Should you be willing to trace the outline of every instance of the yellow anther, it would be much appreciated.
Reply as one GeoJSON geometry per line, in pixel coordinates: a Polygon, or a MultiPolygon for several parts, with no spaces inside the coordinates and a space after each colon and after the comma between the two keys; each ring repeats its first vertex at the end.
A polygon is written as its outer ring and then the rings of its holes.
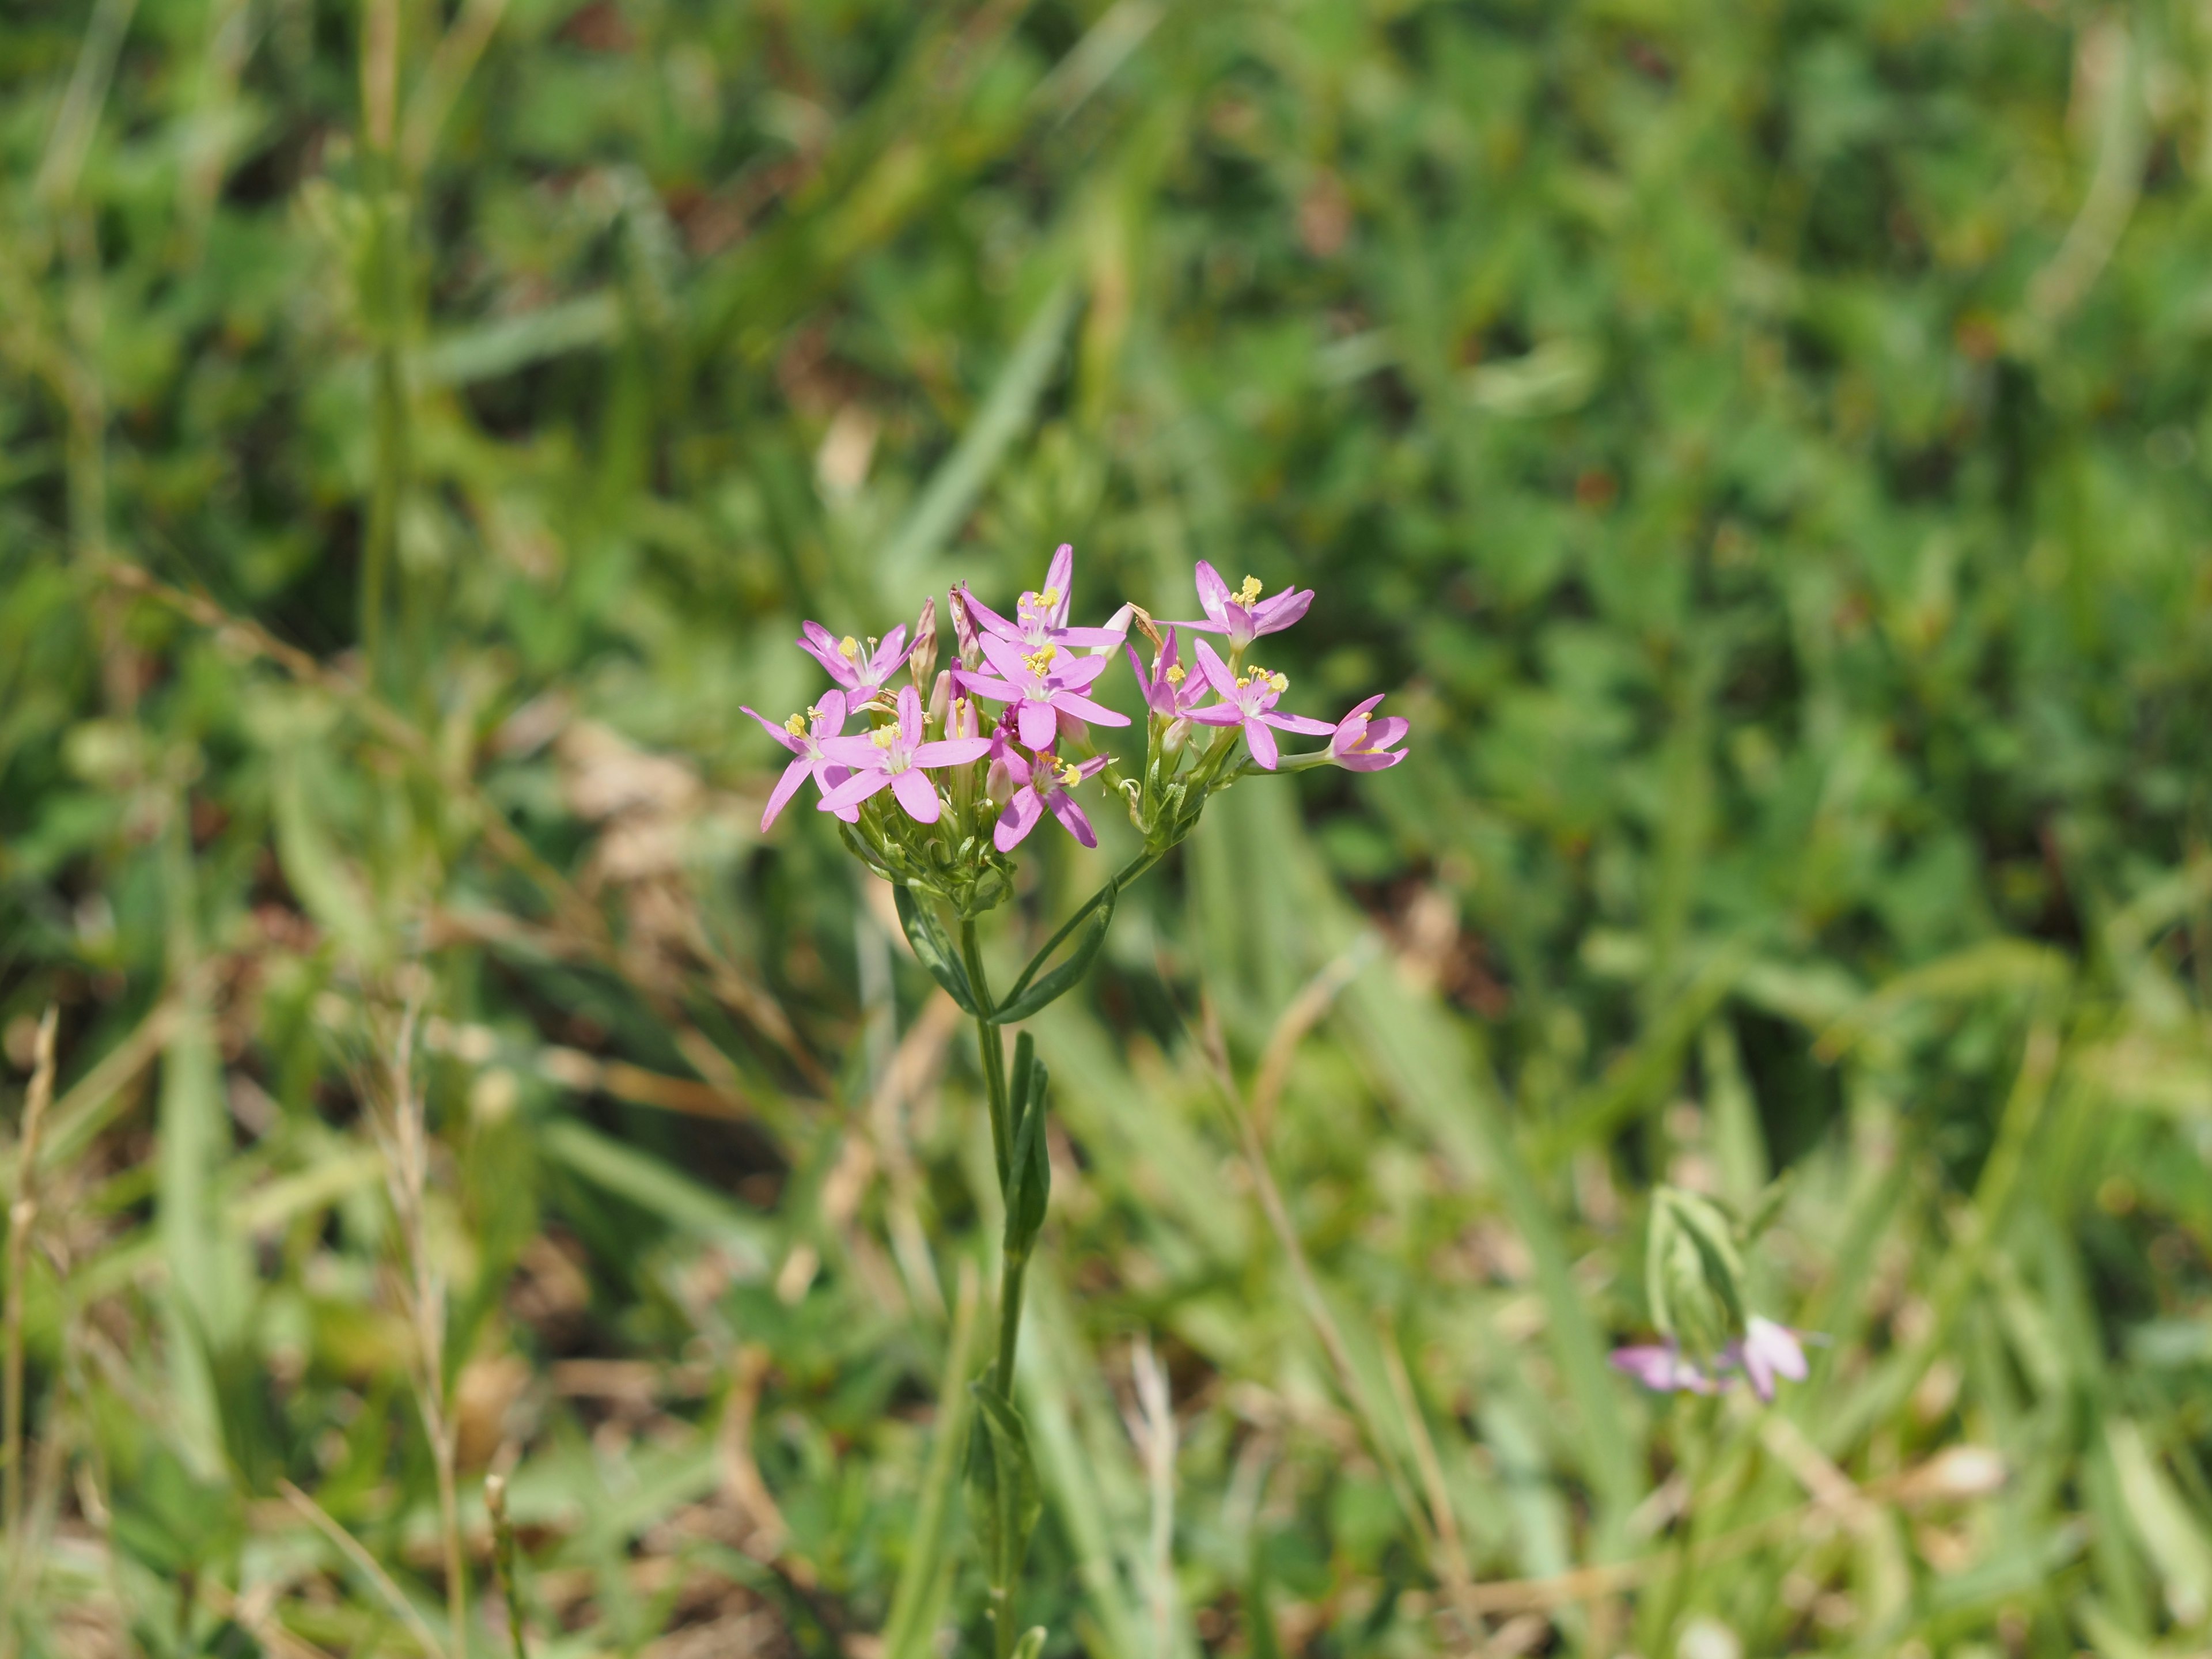
{"type": "Polygon", "coordinates": [[[897,727],[889,726],[878,728],[871,733],[871,742],[878,748],[888,750],[898,742],[900,734],[897,727]]]}
{"type": "Polygon", "coordinates": [[[1179,665],[1170,665],[1165,672],[1164,678],[1170,686],[1180,686],[1187,678],[1185,670],[1179,665]]]}
{"type": "Polygon", "coordinates": [[[1058,647],[1048,642],[1034,653],[1023,655],[1022,661],[1030,672],[1041,676],[1046,674],[1058,654],[1058,647]]]}
{"type": "Polygon", "coordinates": [[[1248,607],[1255,603],[1261,596],[1262,589],[1259,578],[1248,574],[1243,580],[1236,597],[1238,603],[1248,607]]]}
{"type": "Polygon", "coordinates": [[[1035,596],[1038,602],[1039,608],[1049,608],[1056,605],[1060,596],[1058,590],[1054,587],[1048,587],[1035,596]]]}
{"type": "Polygon", "coordinates": [[[1083,781],[1080,768],[1071,762],[1063,762],[1060,772],[1060,780],[1064,786],[1073,787],[1083,781]]]}
{"type": "Polygon", "coordinates": [[[841,640],[838,646],[839,654],[848,661],[855,660],[860,652],[860,642],[853,636],[848,635],[841,640]]]}
{"type": "Polygon", "coordinates": [[[806,717],[799,714],[794,714],[787,719],[784,725],[784,729],[791,735],[796,737],[805,735],[806,731],[806,717]]]}
{"type": "Polygon", "coordinates": [[[1279,672],[1275,672],[1267,677],[1268,684],[1276,695],[1280,696],[1287,690],[1289,683],[1286,675],[1279,672]]]}

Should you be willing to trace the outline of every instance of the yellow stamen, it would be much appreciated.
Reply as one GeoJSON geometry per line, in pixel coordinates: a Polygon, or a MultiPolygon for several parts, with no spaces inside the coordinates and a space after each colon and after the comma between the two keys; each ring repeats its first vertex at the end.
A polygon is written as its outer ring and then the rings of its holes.
{"type": "Polygon", "coordinates": [[[1185,670],[1179,665],[1170,665],[1165,672],[1165,681],[1171,686],[1180,686],[1187,677],[1185,670]]]}
{"type": "Polygon", "coordinates": [[[1024,655],[1021,661],[1031,673],[1042,676],[1048,672],[1052,664],[1059,653],[1056,645],[1047,643],[1034,653],[1024,655]]]}
{"type": "Polygon", "coordinates": [[[1249,574],[1243,580],[1236,597],[1238,603],[1248,607],[1255,603],[1261,596],[1262,590],[1259,579],[1249,574]]]}
{"type": "Polygon", "coordinates": [[[1056,605],[1060,596],[1058,590],[1054,587],[1048,587],[1035,596],[1038,602],[1039,608],[1049,608],[1056,605]]]}
{"type": "Polygon", "coordinates": [[[784,729],[791,735],[795,737],[805,736],[806,730],[806,720],[804,715],[794,713],[784,724],[784,729]]]}
{"type": "Polygon", "coordinates": [[[1060,769],[1060,780],[1064,786],[1073,787],[1083,781],[1080,768],[1073,763],[1063,763],[1060,769]]]}
{"type": "Polygon", "coordinates": [[[896,726],[884,726],[875,729],[871,734],[871,742],[878,748],[889,750],[899,741],[899,732],[896,726]]]}
{"type": "Polygon", "coordinates": [[[1279,672],[1267,676],[1267,682],[1276,695],[1280,696],[1287,690],[1289,683],[1286,676],[1279,672]]]}
{"type": "Polygon", "coordinates": [[[853,636],[848,635],[842,639],[838,646],[839,654],[848,661],[855,660],[860,650],[859,641],[853,636]]]}

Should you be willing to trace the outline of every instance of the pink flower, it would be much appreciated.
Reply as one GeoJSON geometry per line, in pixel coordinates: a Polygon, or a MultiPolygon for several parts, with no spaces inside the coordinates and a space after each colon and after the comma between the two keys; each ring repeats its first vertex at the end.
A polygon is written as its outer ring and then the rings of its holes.
{"type": "Polygon", "coordinates": [[[927,770],[973,762],[990,752],[991,740],[979,736],[924,742],[924,719],[920,696],[910,684],[899,689],[896,703],[896,720],[866,735],[832,738],[821,746],[827,758],[853,769],[853,775],[823,797],[819,810],[835,811],[854,807],[888,786],[908,817],[922,823],[935,823],[941,812],[936,788],[924,775],[927,770]]]}
{"type": "Polygon", "coordinates": [[[1070,627],[1068,621],[1072,600],[1073,545],[1063,544],[1056,550],[1050,562],[1044,587],[1020,594],[1016,609],[1016,619],[1011,622],[980,603],[963,586],[955,592],[975,623],[988,633],[1035,650],[1048,643],[1065,647],[1110,646],[1124,638],[1126,620],[1122,629],[1070,627]]]}
{"type": "Polygon", "coordinates": [[[987,632],[980,640],[984,656],[999,678],[963,670],[960,678],[966,690],[994,701],[1012,703],[1020,742],[1032,750],[1049,749],[1055,739],[1060,713],[1100,724],[1126,726],[1128,719],[1080,694],[1111,665],[1109,656],[1075,656],[1049,641],[1028,651],[1002,635],[987,632]]]}
{"type": "Polygon", "coordinates": [[[1397,715],[1370,720],[1370,713],[1383,700],[1381,693],[1358,704],[1336,725],[1328,750],[1331,763],[1353,771],[1376,771],[1393,767],[1406,757],[1406,751],[1393,747],[1407,735],[1410,722],[1397,715]]]}
{"type": "Polygon", "coordinates": [[[1285,590],[1263,600],[1259,580],[1249,574],[1233,592],[1210,563],[1201,559],[1194,568],[1196,592],[1208,620],[1179,624],[1197,631],[1225,635],[1232,654],[1246,649],[1257,637],[1288,629],[1304,616],[1314,599],[1313,590],[1285,590]]]}
{"type": "MultiPolygon", "coordinates": [[[[787,766],[769,795],[761,822],[761,830],[766,832],[805,777],[812,776],[825,796],[849,776],[848,768],[830,763],[821,745],[841,733],[847,716],[847,702],[842,692],[832,690],[804,715],[795,714],[781,726],[770,722],[747,706],[742,710],[755,718],[774,739],[796,757],[787,766]]],[[[850,823],[858,817],[858,807],[838,809],[837,815],[850,823]]]]}
{"type": "Polygon", "coordinates": [[[1073,837],[1086,848],[1098,844],[1092,826],[1071,793],[1073,787],[1094,775],[1108,763],[1103,755],[1079,763],[1063,762],[1049,750],[1035,752],[1031,759],[1024,760],[1018,750],[1009,747],[994,762],[994,771],[1002,765],[1015,789],[994,831],[994,843],[1001,853],[1010,851],[1028,836],[1048,808],[1073,837]]]}
{"type": "Polygon", "coordinates": [[[1775,1397],[1777,1376],[1795,1382],[1805,1381],[1810,1369],[1801,1341],[1807,1334],[1754,1315],[1747,1321],[1747,1335],[1739,1342],[1730,1344],[1725,1358],[1741,1364],[1753,1389],[1763,1401],[1771,1401],[1775,1397]]]}
{"type": "Polygon", "coordinates": [[[848,706],[855,708],[881,690],[907,659],[905,624],[896,625],[871,653],[864,643],[850,635],[839,639],[817,622],[804,622],[799,645],[814,657],[850,696],[848,706]]]}
{"type": "Polygon", "coordinates": [[[1209,688],[1204,675],[1190,676],[1180,664],[1178,637],[1174,626],[1170,625],[1149,674],[1144,669],[1133,643],[1125,646],[1131,665],[1151,713],[1170,720],[1188,715],[1209,688]]]}
{"type": "Polygon", "coordinates": [[[1628,1346],[1613,1350],[1609,1358],[1613,1365],[1656,1392],[1679,1391],[1710,1395],[1717,1390],[1717,1382],[1695,1362],[1686,1358],[1674,1344],[1628,1346]]]}
{"type": "Polygon", "coordinates": [[[1309,735],[1328,735],[1337,729],[1328,722],[1275,712],[1273,705],[1288,684],[1286,677],[1249,665],[1242,676],[1234,676],[1206,642],[1200,641],[1194,649],[1206,679],[1224,701],[1195,710],[1188,717],[1196,723],[1217,726],[1240,726],[1255,762],[1263,769],[1274,770],[1279,756],[1272,728],[1309,735]]]}

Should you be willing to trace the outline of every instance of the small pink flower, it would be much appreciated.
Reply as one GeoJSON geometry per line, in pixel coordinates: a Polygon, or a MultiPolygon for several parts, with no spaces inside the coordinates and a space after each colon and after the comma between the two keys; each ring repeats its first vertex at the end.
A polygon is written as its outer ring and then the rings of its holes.
{"type": "Polygon", "coordinates": [[[804,623],[799,645],[814,657],[848,695],[848,707],[854,708],[872,697],[884,687],[907,659],[907,628],[897,624],[872,653],[864,642],[849,635],[839,639],[820,624],[810,620],[804,623]]]}
{"type": "Polygon", "coordinates": [[[925,725],[921,699],[911,684],[900,688],[896,702],[896,720],[866,735],[831,738],[821,746],[827,758],[853,769],[853,775],[823,797],[820,810],[836,811],[858,805],[886,787],[891,789],[903,811],[918,823],[933,823],[941,813],[937,791],[925,774],[929,769],[969,763],[983,757],[993,747],[988,738],[975,737],[924,741],[925,725]]]}
{"type": "Polygon", "coordinates": [[[1024,592],[1018,600],[1015,620],[1009,621],[981,604],[963,586],[955,591],[975,624],[988,633],[1034,651],[1047,644],[1071,647],[1109,647],[1121,641],[1126,630],[1126,620],[1122,629],[1070,626],[1073,556],[1071,544],[1062,544],[1051,558],[1044,587],[1024,592]]]}
{"type": "Polygon", "coordinates": [[[1259,579],[1248,575],[1239,588],[1231,591],[1211,563],[1200,559],[1194,568],[1194,583],[1206,620],[1178,624],[1198,631],[1225,635],[1232,654],[1246,649],[1258,637],[1288,629],[1304,616],[1314,599],[1313,590],[1285,590],[1263,599],[1259,579]]]}
{"type": "Polygon", "coordinates": [[[1754,1315],[1747,1320],[1746,1337],[1729,1347],[1727,1359],[1741,1364],[1755,1393],[1762,1401],[1771,1401],[1775,1395],[1777,1376],[1794,1382],[1804,1382],[1810,1370],[1802,1342],[1807,1334],[1754,1315]]]}
{"type": "Polygon", "coordinates": [[[1711,1395],[1717,1388],[1716,1378],[1683,1354],[1674,1344],[1640,1345],[1616,1348],[1610,1355],[1610,1363],[1648,1388],[1659,1392],[1686,1392],[1711,1395]]]}
{"type": "MultiPolygon", "coordinates": [[[[782,725],[773,724],[747,706],[742,710],[755,718],[770,736],[794,756],[769,795],[761,822],[761,830],[766,832],[805,777],[812,776],[825,796],[848,777],[848,768],[832,763],[823,752],[822,744],[841,734],[847,715],[847,702],[842,692],[832,690],[804,715],[795,714],[782,725]]],[[[837,810],[837,815],[848,822],[857,819],[857,806],[837,810]]]]}
{"type": "Polygon", "coordinates": [[[1188,717],[1196,723],[1217,726],[1240,726],[1254,760],[1262,769],[1275,770],[1279,753],[1271,727],[1307,735],[1328,735],[1336,730],[1329,722],[1275,712],[1273,705],[1288,684],[1286,677],[1249,665],[1242,676],[1234,676],[1206,641],[1199,641],[1194,650],[1206,679],[1224,701],[1197,709],[1188,717]]]}
{"type": "Polygon", "coordinates": [[[1003,766],[1014,791],[994,831],[994,843],[1001,853],[1010,851],[1027,836],[1048,809],[1073,837],[1087,848],[1098,844],[1092,826],[1070,791],[1106,765],[1106,757],[1098,756],[1079,763],[1063,762],[1049,750],[1036,752],[1025,761],[1018,750],[1009,747],[994,763],[994,771],[1003,766]]]}
{"type": "Polygon", "coordinates": [[[1021,744],[1035,750],[1053,746],[1062,713],[1079,720],[1112,726],[1129,725],[1128,719],[1081,694],[1110,666],[1109,656],[1075,656],[1057,644],[1047,642],[1028,651],[1002,635],[989,632],[981,637],[981,652],[998,677],[962,670],[963,689],[989,700],[1012,703],[1021,744]]]}
{"type": "Polygon", "coordinates": [[[1370,713],[1383,699],[1380,693],[1354,708],[1336,725],[1328,750],[1332,763],[1346,769],[1363,772],[1386,769],[1406,759],[1406,751],[1393,747],[1406,737],[1410,723],[1401,717],[1393,716],[1370,720],[1370,713]]]}
{"type": "Polygon", "coordinates": [[[1133,642],[1125,647],[1131,665],[1151,713],[1170,721],[1188,715],[1207,692],[1208,684],[1203,674],[1191,675],[1180,665],[1178,635],[1171,624],[1147,674],[1133,642]]]}

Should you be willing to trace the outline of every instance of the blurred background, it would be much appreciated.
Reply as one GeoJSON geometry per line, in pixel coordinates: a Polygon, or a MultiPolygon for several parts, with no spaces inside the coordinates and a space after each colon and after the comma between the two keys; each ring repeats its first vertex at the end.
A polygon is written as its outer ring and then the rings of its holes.
{"type": "MultiPolygon", "coordinates": [[[[2175,1655],[2212,1640],[2212,807],[2211,20],[2201,6],[2001,0],[888,3],[882,0],[10,0],[0,19],[0,1098],[27,1416],[0,1650],[30,1654],[440,1654],[457,1576],[469,1650],[505,1652],[482,1477],[506,1474],[532,1654],[878,1655],[958,1360],[953,1334],[993,1284],[995,1200],[972,1047],[817,813],[755,828],[782,759],[740,705],[779,720],[819,685],[795,625],[878,635],[960,577],[1002,607],[1072,540],[1079,614],[1194,615],[1193,559],[1321,595],[1267,656],[1313,714],[1383,690],[1414,725],[1407,765],[1240,787],[1122,908],[1095,981],[1037,1023],[1055,1081],[1054,1190],[1021,1381],[1046,1504],[1026,1607],[1057,1655],[2175,1655]],[[1611,1343],[1649,1339],[1641,1229],[1657,1180],[1752,1206],[1786,1172],[1778,1218],[1753,1255],[1755,1306],[1828,1340],[1775,1407],[1650,1397],[1604,1365],[1611,1343]],[[56,1096],[27,1158],[22,1111],[45,1007],[59,1008],[56,1096]]],[[[1050,839],[1000,933],[1009,962],[1118,860],[1050,839]]],[[[950,1648],[988,1639],[967,1555],[935,1584],[950,1648]]]]}

